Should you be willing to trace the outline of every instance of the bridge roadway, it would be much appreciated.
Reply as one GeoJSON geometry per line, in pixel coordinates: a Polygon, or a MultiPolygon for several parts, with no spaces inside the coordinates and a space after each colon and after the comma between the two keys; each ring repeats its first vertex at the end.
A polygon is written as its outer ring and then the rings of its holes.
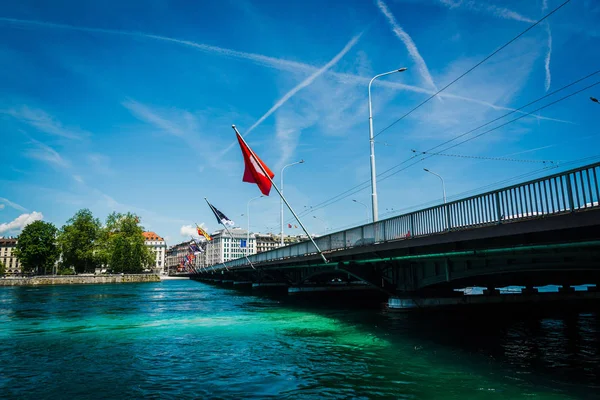
{"type": "Polygon", "coordinates": [[[257,288],[286,288],[291,293],[308,293],[374,290],[389,297],[390,308],[405,308],[486,302],[511,302],[548,300],[567,300],[573,298],[599,298],[600,293],[593,289],[586,293],[573,293],[571,285],[600,284],[600,169],[600,162],[579,168],[512,186],[323,236],[315,240],[330,262],[324,264],[309,240],[250,256],[254,269],[244,257],[208,267],[191,278],[200,280],[219,281],[257,288]],[[487,296],[464,296],[454,290],[471,286],[487,287],[487,296]],[[520,296],[499,296],[496,288],[513,285],[526,287],[520,296]],[[553,295],[537,294],[535,287],[549,284],[562,286],[560,293],[553,295]]]}

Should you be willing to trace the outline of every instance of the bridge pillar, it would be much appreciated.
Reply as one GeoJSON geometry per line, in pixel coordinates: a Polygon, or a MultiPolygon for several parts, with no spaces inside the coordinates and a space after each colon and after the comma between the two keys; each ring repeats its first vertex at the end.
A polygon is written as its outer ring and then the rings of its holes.
{"type": "Polygon", "coordinates": [[[260,283],[252,283],[252,291],[264,292],[277,293],[287,293],[288,288],[289,284],[282,282],[264,282],[260,283]]]}
{"type": "Polygon", "coordinates": [[[251,289],[252,287],[252,281],[233,281],[233,286],[237,289],[251,289]]]}
{"type": "Polygon", "coordinates": [[[575,288],[572,287],[568,285],[563,285],[563,286],[559,288],[559,293],[570,293],[575,292],[575,288]]]}
{"type": "Polygon", "coordinates": [[[486,295],[499,295],[500,293],[501,292],[497,289],[492,287],[489,287],[483,291],[483,294],[486,295]]]}
{"type": "Polygon", "coordinates": [[[526,295],[536,294],[538,293],[538,289],[532,286],[527,286],[521,290],[521,294],[526,295]]]}

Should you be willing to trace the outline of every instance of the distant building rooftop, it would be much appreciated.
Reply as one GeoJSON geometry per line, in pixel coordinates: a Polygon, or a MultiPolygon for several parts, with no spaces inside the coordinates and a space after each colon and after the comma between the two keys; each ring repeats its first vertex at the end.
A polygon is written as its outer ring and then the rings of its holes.
{"type": "Polygon", "coordinates": [[[146,232],[143,232],[143,237],[144,235],[145,240],[153,240],[157,241],[161,241],[165,240],[154,232],[150,231],[146,232]]]}

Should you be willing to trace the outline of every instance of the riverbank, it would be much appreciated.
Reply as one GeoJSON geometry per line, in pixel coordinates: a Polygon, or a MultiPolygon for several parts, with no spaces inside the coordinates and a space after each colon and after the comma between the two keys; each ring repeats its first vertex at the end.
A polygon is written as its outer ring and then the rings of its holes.
{"type": "Polygon", "coordinates": [[[125,274],[121,275],[118,274],[114,275],[103,275],[89,276],[85,275],[45,276],[21,277],[16,278],[10,277],[0,279],[0,286],[29,286],[52,285],[75,285],[98,284],[133,283],[160,282],[159,276],[155,274],[125,274]]]}

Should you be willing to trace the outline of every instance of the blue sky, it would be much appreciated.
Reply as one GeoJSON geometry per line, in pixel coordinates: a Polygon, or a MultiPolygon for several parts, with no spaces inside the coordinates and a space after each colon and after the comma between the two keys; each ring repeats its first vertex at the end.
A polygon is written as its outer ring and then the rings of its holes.
{"type": "MultiPolygon", "coordinates": [[[[311,232],[320,233],[366,222],[366,209],[352,199],[370,205],[369,187],[320,209],[316,205],[369,180],[367,84],[373,75],[406,66],[408,71],[384,77],[373,85],[374,130],[376,134],[564,1],[408,0],[342,1],[186,1],[144,0],[92,2],[64,0],[51,2],[24,0],[17,2],[2,1],[0,8],[0,163],[0,235],[16,235],[27,222],[41,218],[61,226],[76,210],[86,207],[103,220],[110,211],[131,211],[141,215],[143,225],[174,244],[185,239],[186,226],[196,222],[213,231],[219,227],[203,200],[204,196],[239,225],[245,228],[247,201],[261,193],[256,186],[242,183],[243,161],[230,124],[236,124],[249,144],[275,173],[277,183],[282,166],[304,158],[305,163],[285,169],[285,193],[311,232]]],[[[424,151],[600,69],[600,4],[593,0],[573,0],[548,19],[376,138],[377,171],[382,172],[413,156],[411,149],[424,151]]],[[[600,97],[600,84],[548,108],[447,151],[447,154],[567,162],[598,154],[600,106],[588,100],[590,96],[600,97]]],[[[444,176],[449,197],[530,172],[532,178],[551,171],[539,171],[547,164],[435,156],[378,182],[380,218],[442,199],[440,180],[422,170],[426,167],[444,176]]],[[[251,230],[278,232],[279,201],[275,193],[251,203],[251,230]]],[[[600,80],[599,73],[525,110],[529,111],[600,80]]],[[[492,124],[488,129],[521,115],[517,113],[492,124]]],[[[286,233],[300,233],[299,229],[286,229],[286,233]]]]}

